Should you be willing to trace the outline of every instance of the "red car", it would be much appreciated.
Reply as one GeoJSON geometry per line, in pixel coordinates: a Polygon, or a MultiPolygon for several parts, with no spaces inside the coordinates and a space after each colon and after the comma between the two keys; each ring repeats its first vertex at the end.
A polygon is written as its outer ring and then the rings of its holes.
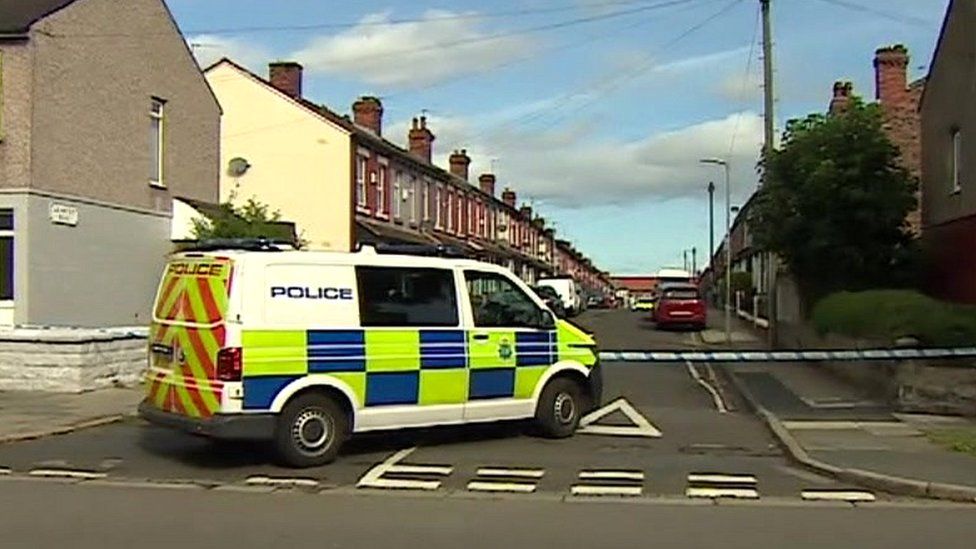
{"type": "Polygon", "coordinates": [[[663,285],[659,290],[659,296],[652,317],[658,328],[674,326],[689,326],[699,330],[706,328],[707,318],[707,308],[698,287],[692,284],[676,284],[663,285]]]}

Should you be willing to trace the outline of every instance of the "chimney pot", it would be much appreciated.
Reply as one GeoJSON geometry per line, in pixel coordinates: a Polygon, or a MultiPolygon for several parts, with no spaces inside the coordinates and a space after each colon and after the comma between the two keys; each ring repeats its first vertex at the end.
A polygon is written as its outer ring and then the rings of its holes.
{"type": "Polygon", "coordinates": [[[466,149],[461,149],[460,151],[456,150],[453,152],[449,158],[449,167],[452,174],[467,181],[469,177],[469,168],[471,161],[470,157],[466,153],[466,149]]]}
{"type": "Polygon", "coordinates": [[[381,136],[382,126],[383,106],[379,98],[372,96],[361,96],[352,106],[355,124],[368,129],[378,136],[381,136]]]}
{"type": "Polygon", "coordinates": [[[300,99],[302,95],[303,67],[298,62],[273,62],[269,64],[269,81],[273,87],[285,94],[294,99],[300,99]]]}
{"type": "Polygon", "coordinates": [[[434,134],[426,127],[426,116],[420,116],[418,125],[418,118],[413,118],[412,123],[412,127],[408,133],[409,151],[430,165],[432,157],[432,145],[435,138],[434,134]]]}
{"type": "Polygon", "coordinates": [[[509,188],[506,188],[502,193],[501,197],[503,202],[512,208],[516,208],[517,196],[515,192],[509,188]]]}
{"type": "Polygon", "coordinates": [[[479,176],[479,184],[480,188],[484,193],[494,197],[495,193],[495,187],[496,179],[494,174],[488,173],[484,173],[479,176]]]}

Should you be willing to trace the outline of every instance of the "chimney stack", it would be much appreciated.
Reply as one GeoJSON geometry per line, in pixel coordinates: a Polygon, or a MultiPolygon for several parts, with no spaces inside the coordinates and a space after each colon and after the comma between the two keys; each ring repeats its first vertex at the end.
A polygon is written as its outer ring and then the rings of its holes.
{"type": "Polygon", "coordinates": [[[852,97],[853,85],[851,82],[845,82],[837,81],[833,87],[833,96],[829,106],[829,115],[836,115],[845,112],[850,105],[852,97]]]}
{"type": "Polygon", "coordinates": [[[531,206],[524,205],[520,208],[520,212],[523,217],[524,218],[529,221],[532,221],[532,215],[533,211],[531,206]]]}
{"type": "Polygon", "coordinates": [[[488,173],[484,173],[479,176],[479,184],[480,188],[484,193],[489,195],[493,197],[495,196],[495,188],[496,178],[494,174],[488,173]]]}
{"type": "Polygon", "coordinates": [[[296,62],[274,62],[269,64],[269,80],[272,86],[293,99],[300,99],[302,95],[303,66],[296,62]]]}
{"type": "Polygon", "coordinates": [[[372,96],[361,96],[352,106],[354,118],[354,123],[369,130],[378,136],[381,136],[382,126],[383,107],[379,98],[372,96]]]}
{"type": "Polygon", "coordinates": [[[467,181],[469,177],[469,167],[471,162],[471,158],[467,154],[465,149],[461,149],[460,151],[456,150],[450,155],[449,160],[450,172],[455,175],[467,181]]]}
{"type": "Polygon", "coordinates": [[[419,118],[414,117],[412,121],[412,126],[408,133],[409,149],[410,153],[431,164],[432,152],[432,144],[435,138],[433,134],[427,127],[426,115],[419,118]]]}
{"type": "Polygon", "coordinates": [[[506,188],[502,193],[501,197],[503,202],[512,208],[515,208],[517,197],[516,192],[508,188],[506,188]]]}
{"type": "Polygon", "coordinates": [[[908,51],[903,44],[877,49],[874,64],[876,75],[876,97],[884,107],[896,107],[906,104],[908,97],[907,69],[909,61],[908,51]]]}

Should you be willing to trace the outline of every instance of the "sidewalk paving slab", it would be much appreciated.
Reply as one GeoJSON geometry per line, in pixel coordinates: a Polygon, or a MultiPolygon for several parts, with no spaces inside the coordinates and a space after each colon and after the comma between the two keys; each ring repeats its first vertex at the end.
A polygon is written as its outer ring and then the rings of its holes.
{"type": "Polygon", "coordinates": [[[0,443],[16,441],[72,432],[79,429],[112,423],[135,413],[139,402],[143,397],[143,388],[111,388],[77,394],[7,391],[0,392],[0,443]]]}

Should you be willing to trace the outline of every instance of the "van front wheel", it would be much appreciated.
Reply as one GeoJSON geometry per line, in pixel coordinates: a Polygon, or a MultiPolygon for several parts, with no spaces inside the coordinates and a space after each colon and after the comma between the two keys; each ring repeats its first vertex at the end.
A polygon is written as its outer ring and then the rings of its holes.
{"type": "Polygon", "coordinates": [[[279,416],[274,440],[278,458],[286,465],[294,467],[309,467],[323,465],[334,461],[342,444],[348,436],[348,420],[342,409],[333,399],[321,394],[309,393],[297,397],[286,405],[279,416]]]}
{"type": "Polygon", "coordinates": [[[545,386],[538,401],[535,420],[541,435],[548,438],[563,438],[571,436],[578,426],[585,405],[583,401],[581,386],[569,378],[560,377],[552,380],[545,386]]]}

